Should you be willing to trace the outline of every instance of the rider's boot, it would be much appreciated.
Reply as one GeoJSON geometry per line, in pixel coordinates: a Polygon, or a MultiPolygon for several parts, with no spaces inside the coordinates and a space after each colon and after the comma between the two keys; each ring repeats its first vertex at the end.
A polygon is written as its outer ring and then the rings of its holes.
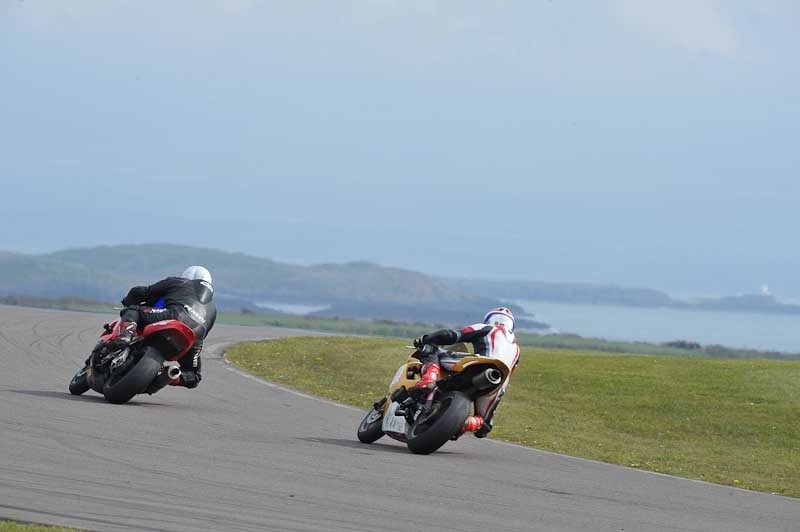
{"type": "Polygon", "coordinates": [[[474,432],[480,429],[484,424],[482,416],[473,415],[475,416],[469,416],[465,421],[463,428],[464,432],[474,432]]]}
{"type": "Polygon", "coordinates": [[[421,373],[421,378],[414,387],[416,389],[433,389],[438,381],[441,369],[438,363],[428,363],[423,365],[421,373]]]}
{"type": "Polygon", "coordinates": [[[492,429],[493,428],[493,424],[491,420],[487,422],[484,420],[483,424],[476,430],[474,432],[474,436],[477,438],[485,438],[492,429]]]}
{"type": "Polygon", "coordinates": [[[137,322],[123,322],[120,326],[121,333],[117,337],[108,344],[109,351],[115,351],[120,350],[128,346],[134,338],[137,328],[137,322]]]}
{"type": "Polygon", "coordinates": [[[476,415],[471,415],[473,416],[468,416],[459,432],[450,439],[455,440],[461,437],[464,433],[468,432],[472,432],[476,434],[483,428],[484,424],[483,417],[476,415]]]}

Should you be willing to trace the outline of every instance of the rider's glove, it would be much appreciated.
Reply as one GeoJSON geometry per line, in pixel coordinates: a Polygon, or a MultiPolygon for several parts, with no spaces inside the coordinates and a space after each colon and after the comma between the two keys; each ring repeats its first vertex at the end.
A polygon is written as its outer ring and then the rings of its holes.
{"type": "Polygon", "coordinates": [[[424,356],[432,355],[436,353],[438,349],[437,346],[432,345],[428,344],[424,344],[419,350],[419,353],[424,356]]]}
{"type": "Polygon", "coordinates": [[[426,345],[426,341],[425,340],[427,335],[421,335],[414,339],[413,345],[417,348],[421,348],[426,345]]]}
{"type": "Polygon", "coordinates": [[[148,288],[145,286],[136,286],[131,288],[126,296],[120,302],[125,306],[137,305],[143,302],[147,299],[148,288]]]}

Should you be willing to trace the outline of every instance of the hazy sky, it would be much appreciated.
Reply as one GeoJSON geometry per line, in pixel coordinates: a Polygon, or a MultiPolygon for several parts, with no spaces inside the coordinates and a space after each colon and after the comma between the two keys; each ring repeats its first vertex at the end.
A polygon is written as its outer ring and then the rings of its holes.
{"type": "Polygon", "coordinates": [[[232,250],[300,263],[364,259],[433,273],[538,280],[611,282],[660,288],[679,295],[748,292],[768,283],[779,296],[800,296],[800,2],[763,0],[449,1],[425,0],[214,1],[0,0],[0,173],[3,220],[0,249],[37,252],[104,243],[175,242],[232,250]]]}

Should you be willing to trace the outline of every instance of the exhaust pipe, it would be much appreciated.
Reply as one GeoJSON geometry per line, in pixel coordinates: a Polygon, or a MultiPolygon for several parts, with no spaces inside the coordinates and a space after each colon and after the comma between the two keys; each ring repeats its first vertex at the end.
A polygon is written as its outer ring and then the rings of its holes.
{"type": "Polygon", "coordinates": [[[472,382],[476,389],[482,390],[483,389],[491,388],[498,385],[502,381],[503,375],[499,369],[495,368],[488,368],[472,378],[472,382]]]}
{"type": "Polygon", "coordinates": [[[174,361],[166,361],[162,366],[161,370],[153,381],[148,387],[146,391],[147,393],[152,394],[166,386],[174,380],[180,377],[181,372],[179,364],[174,361]]]}
{"type": "Polygon", "coordinates": [[[171,364],[167,365],[165,362],[166,373],[170,381],[174,380],[180,377],[181,373],[181,369],[180,369],[179,365],[171,364]]]}

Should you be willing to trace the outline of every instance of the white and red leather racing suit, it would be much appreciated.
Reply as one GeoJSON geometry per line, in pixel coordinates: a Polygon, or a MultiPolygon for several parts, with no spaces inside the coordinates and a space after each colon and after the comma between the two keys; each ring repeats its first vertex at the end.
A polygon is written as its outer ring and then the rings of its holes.
{"type": "MultiPolygon", "coordinates": [[[[465,342],[472,343],[475,354],[501,360],[510,368],[512,375],[519,361],[520,349],[513,332],[501,326],[496,326],[479,323],[464,328],[460,331],[445,329],[423,336],[423,343],[440,346],[445,346],[465,342]]],[[[504,394],[510,380],[510,377],[497,392],[489,396],[479,397],[475,402],[475,414],[482,417],[486,425],[491,429],[493,416],[504,394]]],[[[438,362],[443,369],[450,370],[460,360],[470,353],[447,351],[438,355],[438,362]]]]}

